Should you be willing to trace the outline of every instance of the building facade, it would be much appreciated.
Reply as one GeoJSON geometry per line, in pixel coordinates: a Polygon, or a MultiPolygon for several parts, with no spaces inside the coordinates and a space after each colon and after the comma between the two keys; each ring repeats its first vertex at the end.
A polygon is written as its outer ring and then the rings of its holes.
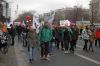
{"type": "Polygon", "coordinates": [[[9,2],[8,4],[7,0],[0,0],[0,21],[2,21],[7,22],[5,21],[10,20],[11,12],[11,8],[9,6],[9,2]]]}
{"type": "Polygon", "coordinates": [[[91,0],[90,3],[91,16],[91,21],[93,22],[100,23],[100,0],[91,0]]]}

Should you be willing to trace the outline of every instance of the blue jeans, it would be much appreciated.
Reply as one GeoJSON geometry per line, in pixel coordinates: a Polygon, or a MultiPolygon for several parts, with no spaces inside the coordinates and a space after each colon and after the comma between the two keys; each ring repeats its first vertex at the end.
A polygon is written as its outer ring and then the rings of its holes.
{"type": "Polygon", "coordinates": [[[29,49],[28,53],[29,59],[33,59],[34,57],[34,47],[29,47],[29,49]]]}
{"type": "Polygon", "coordinates": [[[49,53],[53,52],[52,51],[52,42],[50,40],[49,45],[49,53]]]}
{"type": "Polygon", "coordinates": [[[41,45],[41,57],[45,56],[46,59],[49,52],[49,42],[43,42],[42,40],[40,47],[41,45]]]}

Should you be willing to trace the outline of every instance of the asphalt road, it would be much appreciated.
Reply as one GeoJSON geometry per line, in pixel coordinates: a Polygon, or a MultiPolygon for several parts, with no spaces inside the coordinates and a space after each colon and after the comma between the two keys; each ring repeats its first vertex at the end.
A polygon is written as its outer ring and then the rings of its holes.
{"type": "Polygon", "coordinates": [[[15,53],[14,48],[15,47],[11,46],[10,45],[9,50],[7,54],[2,54],[0,51],[0,66],[17,66],[17,62],[15,53]]]}
{"type": "Polygon", "coordinates": [[[36,52],[35,58],[35,62],[34,60],[31,64],[28,65],[31,66],[100,66],[100,48],[96,48],[94,47],[95,52],[84,52],[82,49],[82,48],[84,44],[85,43],[81,40],[78,40],[77,44],[77,48],[75,49],[75,53],[74,54],[70,53],[68,54],[64,54],[64,51],[54,49],[53,52],[54,56],[50,57],[51,60],[49,61],[41,61],[40,58],[40,52],[36,52]]]}
{"type": "Polygon", "coordinates": [[[68,54],[64,54],[64,51],[58,50],[55,48],[53,48],[53,52],[51,53],[54,55],[49,58],[52,60],[48,61],[44,61],[46,60],[41,61],[40,58],[40,51],[36,49],[35,50],[35,55],[34,53],[35,60],[31,63],[29,63],[28,58],[27,52],[27,48],[24,48],[22,45],[22,43],[18,43],[17,39],[14,41],[16,42],[14,47],[11,46],[9,49],[9,52],[5,55],[4,55],[0,53],[0,64],[1,64],[0,66],[100,66],[100,48],[97,47],[97,48],[94,47],[95,52],[85,52],[82,50],[84,43],[82,40],[78,40],[77,45],[77,49],[76,47],[75,52],[74,54],[70,53],[68,54]]]}

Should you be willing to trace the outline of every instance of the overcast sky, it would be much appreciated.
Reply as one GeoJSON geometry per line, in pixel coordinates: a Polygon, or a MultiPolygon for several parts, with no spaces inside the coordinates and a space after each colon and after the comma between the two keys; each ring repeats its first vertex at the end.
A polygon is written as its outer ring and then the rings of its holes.
{"type": "Polygon", "coordinates": [[[79,5],[80,7],[80,5],[85,8],[89,8],[89,4],[90,0],[10,0],[14,3],[12,5],[13,9],[13,13],[17,7],[17,2],[18,4],[19,13],[20,13],[25,10],[28,10],[26,11],[30,10],[34,10],[38,12],[39,13],[50,12],[48,11],[53,10],[67,7],[72,7],[76,5],[79,5]]]}

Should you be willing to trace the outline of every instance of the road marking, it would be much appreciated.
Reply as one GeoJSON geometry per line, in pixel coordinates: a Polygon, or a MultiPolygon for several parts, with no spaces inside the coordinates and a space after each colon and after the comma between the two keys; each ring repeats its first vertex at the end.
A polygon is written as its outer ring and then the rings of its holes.
{"type": "MultiPolygon", "coordinates": [[[[100,65],[100,62],[90,58],[82,55],[78,53],[76,53],[74,54],[82,58],[92,62],[97,64],[100,65]]],[[[82,48],[84,47],[77,45],[77,47],[82,48]]]]}
{"type": "Polygon", "coordinates": [[[92,62],[98,65],[100,65],[100,62],[96,60],[90,58],[82,55],[78,53],[76,53],[74,54],[84,59],[92,62]]]}

